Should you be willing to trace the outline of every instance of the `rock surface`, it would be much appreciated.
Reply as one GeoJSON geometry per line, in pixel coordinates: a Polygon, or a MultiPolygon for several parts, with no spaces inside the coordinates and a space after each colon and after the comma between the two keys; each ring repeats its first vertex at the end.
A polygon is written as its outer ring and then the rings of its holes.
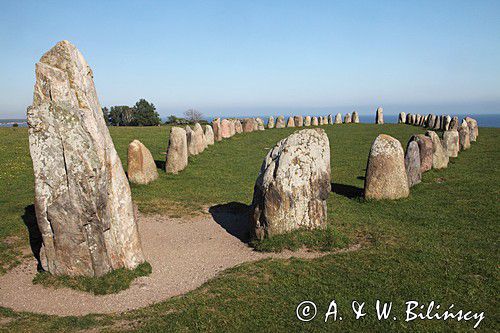
{"type": "Polygon", "coordinates": [[[273,116],[270,116],[268,120],[268,129],[270,129],[274,128],[275,124],[275,121],[273,116]]]}
{"type": "Polygon", "coordinates": [[[303,117],[301,116],[294,116],[294,122],[296,127],[303,127],[303,117]]]}
{"type": "Polygon", "coordinates": [[[337,113],[335,117],[335,124],[342,124],[342,117],[341,113],[337,113]]]}
{"type": "Polygon", "coordinates": [[[383,112],[383,108],[382,107],[378,107],[376,111],[376,119],[375,123],[378,124],[384,124],[383,112]]]}
{"type": "Polygon", "coordinates": [[[433,131],[427,131],[426,136],[430,137],[432,141],[433,145],[433,168],[436,169],[440,169],[447,168],[448,162],[449,162],[449,158],[446,152],[443,147],[440,139],[438,135],[433,131]]]}
{"type": "MultiPolygon", "coordinates": [[[[243,120],[242,128],[243,126],[243,132],[247,133],[252,132],[254,131],[255,125],[255,120],[252,118],[247,118],[243,120]]],[[[278,126],[277,128],[279,128],[278,126]]]]}
{"type": "Polygon", "coordinates": [[[417,141],[410,141],[407,147],[405,157],[405,167],[407,175],[408,180],[408,184],[410,188],[417,184],[421,182],[421,175],[422,171],[421,171],[419,147],[417,141]]]}
{"type": "Polygon", "coordinates": [[[457,130],[448,130],[443,133],[443,137],[442,144],[443,142],[443,147],[445,151],[449,157],[457,157],[460,148],[459,143],[459,135],[457,130]]]}
{"type": "Polygon", "coordinates": [[[355,110],[352,114],[352,123],[358,123],[360,122],[358,113],[355,110]]]}
{"type": "Polygon", "coordinates": [[[255,121],[257,124],[257,130],[262,131],[266,130],[265,129],[265,126],[263,120],[260,118],[256,118],[255,121]]]}
{"type": "Polygon", "coordinates": [[[199,153],[203,152],[207,146],[206,140],[204,134],[203,128],[202,127],[199,123],[195,123],[193,130],[195,134],[194,139],[195,137],[195,142],[196,148],[198,152],[199,153]]]}
{"type": "Polygon", "coordinates": [[[459,145],[461,151],[466,150],[470,148],[470,133],[468,125],[465,123],[458,128],[459,140],[459,145]]]}
{"type": "Polygon", "coordinates": [[[288,118],[287,127],[291,128],[289,127],[295,127],[295,122],[293,117],[291,116],[288,118]]]}
{"type": "Polygon", "coordinates": [[[211,125],[206,124],[204,130],[204,135],[206,146],[211,145],[212,145],[216,142],[215,141],[214,133],[211,125]]]}
{"type": "Polygon", "coordinates": [[[144,260],[138,233],[129,184],[105,122],[94,85],[92,71],[81,53],[69,41],[61,41],[45,54],[36,65],[36,79],[33,103],[27,110],[30,153],[33,161],[35,192],[35,207],[38,226],[43,238],[43,248],[41,252],[41,260],[45,270],[57,275],[73,275],[100,276],[114,269],[123,267],[133,269],[144,260]]]}
{"type": "Polygon", "coordinates": [[[346,124],[351,123],[351,114],[349,113],[347,113],[344,118],[344,123],[346,124]]]}
{"type": "Polygon", "coordinates": [[[186,134],[187,146],[188,155],[191,156],[197,155],[199,152],[196,144],[195,137],[195,133],[188,124],[187,126],[186,124],[185,130],[186,134]]]}
{"type": "Polygon", "coordinates": [[[333,115],[331,114],[329,114],[328,117],[328,124],[333,125],[334,123],[333,115]]]}
{"type": "Polygon", "coordinates": [[[212,121],[212,126],[214,134],[214,140],[217,141],[222,141],[222,137],[221,126],[220,118],[217,118],[212,121]]]}
{"type": "Polygon", "coordinates": [[[399,113],[398,122],[400,124],[405,124],[406,122],[406,116],[405,112],[401,112],[399,113]]]}
{"type": "Polygon", "coordinates": [[[176,174],[186,168],[188,164],[187,134],[185,130],[179,127],[171,127],[167,151],[165,169],[167,173],[171,173],[176,174]]]}
{"type": "Polygon", "coordinates": [[[419,135],[414,135],[410,138],[409,142],[413,141],[417,142],[419,148],[419,152],[421,172],[422,173],[432,169],[432,163],[433,147],[432,140],[428,137],[422,134],[417,134],[419,135]]]}
{"type": "Polygon", "coordinates": [[[450,124],[449,125],[449,129],[455,130],[459,130],[458,129],[460,125],[459,120],[457,116],[454,116],[451,120],[450,124]]]}
{"type": "Polygon", "coordinates": [[[470,140],[471,142],[475,142],[477,140],[478,134],[478,125],[476,120],[472,118],[468,117],[466,117],[465,120],[467,123],[469,127],[469,132],[470,140]]]}
{"type": "Polygon", "coordinates": [[[368,160],[365,179],[364,192],[365,199],[373,199],[377,200],[384,199],[395,199],[404,198],[409,195],[409,191],[408,180],[405,168],[405,162],[403,149],[399,141],[388,135],[380,134],[372,144],[368,160]]]}
{"type": "Polygon", "coordinates": [[[311,126],[311,116],[306,116],[304,120],[304,126],[311,126]]]}
{"type": "Polygon", "coordinates": [[[312,229],[325,226],[327,222],[327,199],[331,190],[330,177],[330,148],[328,138],[323,129],[305,129],[294,133],[282,140],[273,148],[269,152],[264,160],[254,188],[251,221],[254,237],[261,239],[300,228],[312,229]]]}
{"type": "Polygon", "coordinates": [[[226,119],[222,119],[221,122],[221,137],[224,138],[229,138],[232,136],[231,133],[231,124],[230,120],[226,119]]]}
{"type": "Polygon", "coordinates": [[[285,121],[284,116],[278,116],[276,120],[276,123],[275,128],[284,128],[285,126],[285,121]]]}
{"type": "Polygon", "coordinates": [[[128,163],[127,173],[129,181],[136,184],[147,184],[157,179],[159,175],[156,166],[154,159],[150,151],[138,140],[134,140],[129,144],[127,157],[128,163]]]}
{"type": "Polygon", "coordinates": [[[312,126],[319,126],[318,118],[314,116],[313,118],[312,116],[312,120],[311,122],[312,126]]]}

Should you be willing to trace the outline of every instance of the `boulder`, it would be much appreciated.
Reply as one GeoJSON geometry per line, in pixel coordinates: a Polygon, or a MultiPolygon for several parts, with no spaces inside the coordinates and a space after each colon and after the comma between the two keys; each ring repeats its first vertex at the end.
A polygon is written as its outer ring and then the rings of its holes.
{"type": "Polygon", "coordinates": [[[432,140],[428,137],[422,134],[413,135],[410,139],[408,144],[413,141],[417,142],[419,148],[420,168],[421,173],[423,173],[431,169],[432,169],[432,163],[433,147],[432,140]]]}
{"type": "Polygon", "coordinates": [[[288,118],[287,127],[295,127],[295,122],[293,117],[292,116],[288,118]]]}
{"type": "Polygon", "coordinates": [[[395,199],[404,198],[409,195],[409,189],[408,180],[405,168],[405,161],[403,149],[399,141],[388,135],[380,134],[372,144],[368,160],[365,179],[364,192],[365,199],[372,199],[376,200],[385,199],[395,199]]]}
{"type": "MultiPolygon", "coordinates": [[[[222,138],[230,138],[231,136],[231,122],[227,119],[222,119],[221,122],[221,134],[222,138]]],[[[188,144],[189,146],[189,141],[188,144]]]]}
{"type": "Polygon", "coordinates": [[[195,123],[193,130],[195,134],[194,136],[196,148],[198,152],[199,153],[203,152],[208,145],[207,145],[202,126],[198,123],[195,123]]]}
{"type": "Polygon", "coordinates": [[[383,112],[383,108],[382,107],[378,107],[376,111],[376,124],[384,124],[383,112]]]}
{"type": "Polygon", "coordinates": [[[138,140],[134,140],[129,144],[127,157],[128,165],[127,174],[128,178],[131,183],[140,184],[147,184],[157,179],[159,175],[156,166],[154,159],[150,151],[138,140]]]}
{"type": "Polygon", "coordinates": [[[457,116],[454,116],[451,120],[449,125],[449,129],[454,130],[458,130],[458,129],[460,125],[459,120],[457,116]]]}
{"type": "Polygon", "coordinates": [[[199,153],[197,143],[196,145],[195,133],[188,124],[185,128],[186,134],[187,145],[188,155],[191,156],[197,155],[199,153]]]}
{"type": "Polygon", "coordinates": [[[335,124],[342,124],[342,117],[341,113],[337,113],[335,117],[335,124]]]}
{"type": "Polygon", "coordinates": [[[416,125],[416,116],[417,115],[413,114],[411,116],[411,123],[412,125],[416,125]]]}
{"type": "Polygon", "coordinates": [[[345,117],[344,118],[344,123],[346,124],[351,123],[351,115],[350,113],[346,113],[345,117]]]}
{"type": "Polygon", "coordinates": [[[471,142],[475,142],[477,140],[478,134],[478,124],[476,120],[470,117],[466,117],[465,120],[467,122],[469,129],[470,140],[471,142]]]}
{"type": "Polygon", "coordinates": [[[405,167],[408,180],[408,184],[410,188],[417,184],[421,182],[421,174],[422,174],[420,162],[420,155],[419,151],[420,151],[418,143],[415,141],[410,141],[407,147],[405,157],[405,167]]]}
{"type": "Polygon", "coordinates": [[[170,131],[169,139],[166,157],[165,169],[167,173],[171,173],[176,174],[186,168],[188,164],[188,155],[187,134],[185,130],[179,127],[172,127],[170,131]]]}
{"type": "Polygon", "coordinates": [[[221,126],[220,118],[216,118],[212,121],[212,125],[214,134],[214,140],[217,141],[222,141],[222,137],[221,126]]]}
{"type": "Polygon", "coordinates": [[[281,116],[281,115],[277,117],[276,122],[275,128],[285,128],[285,120],[284,116],[281,116]]]}
{"type": "Polygon", "coordinates": [[[446,152],[443,147],[440,139],[438,135],[433,131],[427,131],[426,136],[430,137],[432,141],[433,145],[433,168],[436,169],[440,169],[447,168],[448,162],[449,162],[449,158],[446,152]]]}
{"type": "Polygon", "coordinates": [[[411,113],[408,113],[406,116],[406,124],[412,124],[412,117],[411,113]]]}
{"type": "Polygon", "coordinates": [[[254,131],[258,131],[259,129],[259,125],[256,118],[254,118],[254,120],[253,125],[254,125],[253,129],[254,131]]]}
{"type": "Polygon", "coordinates": [[[311,121],[312,126],[319,126],[318,118],[314,116],[313,118],[312,116],[312,123],[311,121]]]}
{"type": "Polygon", "coordinates": [[[252,205],[251,224],[254,237],[260,239],[302,228],[311,229],[327,226],[327,200],[331,189],[330,178],[330,148],[328,138],[323,129],[304,129],[294,133],[277,143],[277,145],[269,151],[262,164],[259,175],[254,186],[254,193],[252,205]]]}
{"type": "Polygon", "coordinates": [[[252,118],[245,118],[243,121],[243,126],[242,124],[243,130],[243,132],[247,133],[249,132],[253,132],[255,127],[255,120],[252,118]]]}
{"type": "Polygon", "coordinates": [[[61,41],[42,56],[36,67],[36,79],[33,102],[27,111],[29,147],[33,164],[36,220],[43,240],[40,258],[43,269],[55,275],[68,275],[101,276],[117,268],[134,269],[144,261],[129,184],[105,122],[93,81],[93,72],[78,49],[68,41],[61,41]]]}
{"type": "Polygon", "coordinates": [[[229,127],[230,137],[234,136],[236,133],[236,124],[237,120],[235,119],[230,119],[229,122],[229,127]]]}
{"type": "Polygon", "coordinates": [[[435,128],[434,127],[436,120],[436,116],[432,114],[429,114],[427,120],[427,126],[425,127],[430,128],[432,128],[430,129],[435,128]]]}
{"type": "Polygon", "coordinates": [[[422,115],[418,114],[417,113],[414,125],[419,126],[420,126],[421,116],[422,115]]]}
{"type": "Polygon", "coordinates": [[[204,129],[204,135],[206,146],[211,145],[213,145],[215,142],[214,137],[214,133],[212,128],[213,127],[207,124],[204,129]]]}
{"type": "MultiPolygon", "coordinates": [[[[442,125],[444,131],[446,131],[450,130],[450,126],[451,120],[452,119],[449,115],[445,115],[443,119],[444,121],[442,125]]],[[[456,128],[455,130],[457,130],[456,128]]]]}
{"type": "Polygon", "coordinates": [[[331,114],[329,114],[328,117],[328,124],[333,125],[334,123],[333,119],[333,115],[331,114]]]}
{"type": "Polygon", "coordinates": [[[257,128],[259,131],[263,131],[265,130],[265,126],[263,120],[260,118],[256,118],[255,121],[257,124],[257,128]]]}
{"type": "Polygon", "coordinates": [[[275,121],[273,116],[270,116],[268,120],[268,129],[270,129],[274,128],[275,124],[275,121]]]}
{"type": "Polygon", "coordinates": [[[323,117],[321,116],[319,116],[318,119],[319,126],[322,126],[323,124],[323,117]]]}
{"type": "Polygon", "coordinates": [[[435,121],[433,128],[435,130],[439,130],[441,127],[441,118],[440,116],[436,116],[435,121]]]}
{"type": "Polygon", "coordinates": [[[398,124],[405,124],[406,122],[406,116],[405,112],[400,112],[399,115],[398,120],[398,124]]]}
{"type": "Polygon", "coordinates": [[[352,123],[358,123],[360,122],[358,113],[355,110],[352,114],[352,123]]]}
{"type": "Polygon", "coordinates": [[[294,122],[296,127],[303,127],[303,117],[301,116],[294,116],[294,122]]]}
{"type": "Polygon", "coordinates": [[[323,116],[323,125],[328,125],[329,121],[328,123],[328,117],[327,116],[323,116]]]}
{"type": "Polygon", "coordinates": [[[235,126],[235,130],[237,134],[242,133],[243,131],[243,129],[241,121],[239,119],[235,119],[234,122],[235,126]]]}
{"type": "Polygon", "coordinates": [[[311,126],[311,118],[310,116],[306,116],[304,120],[304,126],[311,126]]]}
{"type": "Polygon", "coordinates": [[[464,121],[462,125],[460,126],[458,130],[459,138],[459,145],[461,151],[466,150],[470,148],[470,131],[468,126],[466,122],[464,121]]]}
{"type": "Polygon", "coordinates": [[[444,150],[449,157],[457,157],[460,148],[459,145],[459,136],[458,131],[454,130],[448,130],[443,133],[443,139],[442,141],[444,150]]]}

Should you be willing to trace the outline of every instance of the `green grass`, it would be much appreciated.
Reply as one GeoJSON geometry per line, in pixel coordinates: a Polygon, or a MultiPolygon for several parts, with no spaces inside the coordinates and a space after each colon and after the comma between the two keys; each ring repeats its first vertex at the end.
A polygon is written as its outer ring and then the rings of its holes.
{"type": "Polygon", "coordinates": [[[74,276],[65,276],[67,275],[57,276],[53,275],[48,272],[39,272],[33,279],[33,284],[40,284],[46,287],[60,288],[65,287],[92,293],[96,295],[103,295],[115,293],[129,288],[131,283],[135,278],[150,275],[152,271],[152,267],[148,262],[144,262],[134,269],[133,270],[122,268],[112,271],[100,277],[74,276]]]}
{"type": "MultiPolygon", "coordinates": [[[[93,315],[82,317],[58,317],[13,312],[7,309],[0,309],[0,326],[6,331],[71,331],[100,329],[120,331],[132,329],[144,332],[171,331],[251,332],[344,331],[384,332],[391,331],[471,331],[473,324],[469,322],[423,320],[406,323],[403,316],[404,302],[408,300],[427,302],[434,300],[446,308],[453,303],[456,309],[484,311],[486,316],[480,326],[480,331],[499,331],[499,237],[500,129],[480,128],[480,137],[470,150],[463,152],[444,170],[432,170],[424,174],[422,183],[412,188],[410,197],[395,201],[365,202],[360,197],[370,144],[380,132],[397,137],[405,145],[410,135],[425,131],[419,128],[403,125],[361,125],[324,126],[330,139],[333,190],[328,201],[329,233],[301,232],[256,245],[267,251],[282,248],[296,248],[305,243],[316,249],[362,243],[363,247],[357,251],[327,255],[317,259],[266,260],[242,265],[232,268],[190,293],[142,309],[115,315],[93,315]],[[302,300],[313,300],[321,313],[311,322],[302,323],[295,318],[295,308],[302,300]],[[394,313],[400,320],[378,321],[374,315],[374,303],[377,299],[393,302],[394,313]],[[344,320],[324,323],[324,313],[332,298],[337,301],[344,320]],[[364,300],[369,314],[361,320],[354,320],[350,307],[351,300],[364,300]]],[[[133,197],[142,212],[175,215],[197,212],[202,208],[236,202],[247,205],[251,202],[254,184],[261,162],[270,147],[295,130],[281,129],[257,133],[241,134],[210,147],[202,154],[191,159],[188,168],[177,176],[160,173],[158,181],[146,186],[132,186],[133,197]]],[[[33,203],[33,180],[25,129],[1,129],[0,158],[2,162],[0,197],[0,259],[5,268],[19,259],[19,248],[28,244],[22,217],[26,208],[33,203]]],[[[137,138],[145,144],[159,162],[163,162],[169,131],[164,127],[149,128],[112,128],[111,132],[122,161],[126,164],[127,143],[137,138]]]]}

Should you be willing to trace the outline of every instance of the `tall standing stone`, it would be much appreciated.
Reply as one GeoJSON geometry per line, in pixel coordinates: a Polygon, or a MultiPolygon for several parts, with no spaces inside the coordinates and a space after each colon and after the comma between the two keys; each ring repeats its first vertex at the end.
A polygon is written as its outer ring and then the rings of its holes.
{"type": "Polygon", "coordinates": [[[414,141],[417,142],[419,149],[419,153],[421,173],[425,172],[432,169],[433,153],[433,147],[432,140],[428,137],[422,134],[418,134],[412,136],[409,141],[410,142],[414,141]]]}
{"type": "Polygon", "coordinates": [[[312,123],[311,121],[312,126],[319,126],[318,118],[315,116],[312,117],[312,123]]]}
{"type": "Polygon", "coordinates": [[[470,117],[466,117],[465,120],[467,123],[469,127],[469,131],[470,139],[471,142],[475,142],[477,140],[478,134],[478,124],[476,120],[470,117]]]}
{"type": "Polygon", "coordinates": [[[383,112],[383,108],[382,107],[378,107],[376,111],[376,119],[375,123],[378,124],[384,124],[383,112]]]}
{"type": "Polygon", "coordinates": [[[318,118],[319,126],[322,126],[324,124],[323,121],[323,116],[319,116],[318,118]]]}
{"type": "Polygon", "coordinates": [[[204,130],[204,136],[206,144],[206,146],[215,144],[214,133],[211,125],[206,124],[204,130]]]}
{"type": "Polygon", "coordinates": [[[430,137],[432,141],[433,145],[433,168],[436,169],[440,169],[447,168],[447,166],[449,162],[449,158],[446,152],[443,147],[440,139],[438,135],[433,131],[427,131],[426,136],[430,137]]]}
{"type": "Polygon", "coordinates": [[[344,118],[344,123],[346,124],[351,123],[351,115],[350,113],[346,113],[345,117],[344,118]]]}
{"type": "Polygon", "coordinates": [[[289,127],[295,127],[295,124],[294,119],[291,115],[288,119],[287,126],[287,127],[291,128],[289,127]]]}
{"type": "Polygon", "coordinates": [[[260,239],[302,228],[311,229],[327,226],[327,200],[331,189],[330,178],[330,150],[328,138],[323,129],[305,129],[294,133],[282,140],[273,148],[268,153],[262,164],[259,175],[255,183],[252,207],[251,222],[254,237],[260,239]]]}
{"type": "Polygon", "coordinates": [[[243,129],[242,124],[240,120],[241,119],[235,119],[234,121],[234,125],[236,133],[238,134],[243,132],[243,129]]]}
{"type": "Polygon", "coordinates": [[[203,128],[202,127],[199,123],[195,123],[193,130],[195,134],[195,142],[197,150],[200,153],[204,151],[207,146],[206,140],[204,134],[203,128]]]}
{"type": "Polygon", "coordinates": [[[342,117],[341,113],[337,113],[335,117],[335,124],[342,124],[342,117]]]}
{"type": "Polygon", "coordinates": [[[179,127],[172,127],[170,131],[169,139],[166,157],[165,169],[167,173],[171,173],[176,174],[186,168],[188,164],[187,134],[185,130],[179,127]]]}
{"type": "Polygon", "coordinates": [[[448,130],[443,133],[443,147],[445,151],[449,157],[457,157],[460,148],[459,147],[459,136],[458,131],[454,130],[448,130]]]}
{"type": "Polygon", "coordinates": [[[100,276],[114,269],[123,267],[132,269],[144,261],[132,201],[129,184],[105,122],[94,85],[92,71],[82,55],[77,48],[67,41],[61,41],[45,54],[36,65],[36,78],[33,103],[27,111],[30,152],[33,162],[35,190],[35,208],[37,221],[43,240],[42,263],[48,272],[58,275],[73,275],[100,276]]]}
{"type": "Polygon", "coordinates": [[[323,125],[328,125],[329,121],[328,123],[328,117],[327,116],[323,116],[323,125]]]}
{"type": "Polygon", "coordinates": [[[157,179],[159,175],[156,166],[154,159],[150,151],[138,140],[134,140],[129,144],[127,158],[128,163],[127,174],[128,178],[131,183],[140,184],[147,184],[157,179]]]}
{"type": "Polygon", "coordinates": [[[301,116],[294,116],[294,122],[296,127],[303,127],[303,117],[301,116]]]}
{"type": "Polygon", "coordinates": [[[227,119],[222,119],[221,122],[221,134],[222,138],[230,138],[231,136],[231,128],[230,121],[227,119]]]}
{"type": "Polygon", "coordinates": [[[410,113],[409,112],[406,116],[406,124],[412,124],[412,114],[410,113]]]}
{"type": "Polygon", "coordinates": [[[360,122],[358,113],[355,111],[353,111],[352,116],[352,123],[358,123],[360,122]]]}
{"type": "Polygon", "coordinates": [[[257,128],[259,131],[263,131],[265,130],[265,126],[263,120],[260,118],[256,118],[255,120],[257,124],[257,128]]]}
{"type": "Polygon", "coordinates": [[[252,118],[245,118],[242,125],[243,127],[243,132],[247,133],[252,132],[254,131],[255,125],[255,120],[252,118]]]}
{"type": "Polygon", "coordinates": [[[408,180],[408,184],[410,188],[417,184],[421,182],[421,175],[422,171],[421,171],[419,147],[417,141],[410,141],[407,147],[405,157],[405,167],[407,175],[408,180]]]}
{"type": "Polygon", "coordinates": [[[187,144],[187,148],[189,156],[199,155],[198,154],[199,152],[197,144],[196,145],[195,133],[188,124],[185,128],[187,144]]]}
{"type": "Polygon", "coordinates": [[[458,129],[460,125],[459,120],[457,116],[454,116],[451,120],[450,124],[449,125],[449,129],[454,130],[458,130],[458,129]]]}
{"type": "Polygon", "coordinates": [[[214,134],[214,140],[217,141],[222,141],[222,137],[221,124],[220,118],[215,118],[212,122],[212,126],[214,134]]]}
{"type": "Polygon", "coordinates": [[[273,116],[270,116],[268,120],[268,129],[270,129],[274,128],[275,124],[275,121],[273,116]]]}
{"type": "Polygon", "coordinates": [[[400,112],[399,115],[398,120],[398,124],[405,124],[406,122],[406,116],[405,112],[400,112]]]}
{"type": "Polygon", "coordinates": [[[276,120],[276,124],[275,127],[278,128],[284,128],[285,126],[285,120],[284,116],[280,115],[281,116],[278,116],[276,120]]]}
{"type": "Polygon", "coordinates": [[[409,189],[408,180],[405,168],[404,153],[400,142],[394,138],[388,135],[380,134],[372,144],[368,160],[365,179],[364,194],[365,198],[378,200],[383,199],[395,199],[404,198],[409,195],[409,189]]]}
{"type": "Polygon", "coordinates": [[[461,151],[466,150],[470,148],[470,131],[468,126],[466,122],[464,121],[462,125],[460,126],[458,130],[459,136],[459,145],[461,151]]]}
{"type": "Polygon", "coordinates": [[[304,120],[304,126],[309,127],[307,126],[311,126],[311,116],[306,116],[304,120]]]}
{"type": "Polygon", "coordinates": [[[328,124],[333,125],[334,123],[333,119],[333,115],[331,114],[329,114],[328,117],[328,124]]]}
{"type": "Polygon", "coordinates": [[[444,116],[443,130],[446,131],[450,130],[450,126],[451,120],[452,119],[449,115],[445,115],[447,116],[444,116]]]}

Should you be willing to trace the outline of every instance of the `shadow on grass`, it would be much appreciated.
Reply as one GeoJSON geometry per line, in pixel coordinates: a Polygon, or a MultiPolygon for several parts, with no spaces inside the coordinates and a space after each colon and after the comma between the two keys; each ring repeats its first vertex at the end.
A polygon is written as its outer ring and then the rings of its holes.
{"type": "Polygon", "coordinates": [[[350,199],[361,198],[363,197],[363,189],[361,188],[349,185],[336,183],[331,183],[331,188],[334,193],[344,196],[350,199]]]}
{"type": "Polygon", "coordinates": [[[163,160],[155,160],[156,167],[159,169],[164,170],[165,170],[165,166],[166,162],[163,160]]]}
{"type": "Polygon", "coordinates": [[[40,253],[43,242],[42,236],[37,223],[34,205],[29,205],[25,207],[25,211],[22,217],[24,223],[28,230],[29,236],[29,240],[31,249],[34,256],[37,261],[37,269],[39,272],[43,270],[40,257],[40,253]]]}
{"type": "Polygon", "coordinates": [[[239,202],[231,202],[224,204],[216,205],[209,208],[209,211],[215,221],[230,234],[245,243],[249,243],[250,239],[250,226],[249,222],[250,206],[239,202]]]}

